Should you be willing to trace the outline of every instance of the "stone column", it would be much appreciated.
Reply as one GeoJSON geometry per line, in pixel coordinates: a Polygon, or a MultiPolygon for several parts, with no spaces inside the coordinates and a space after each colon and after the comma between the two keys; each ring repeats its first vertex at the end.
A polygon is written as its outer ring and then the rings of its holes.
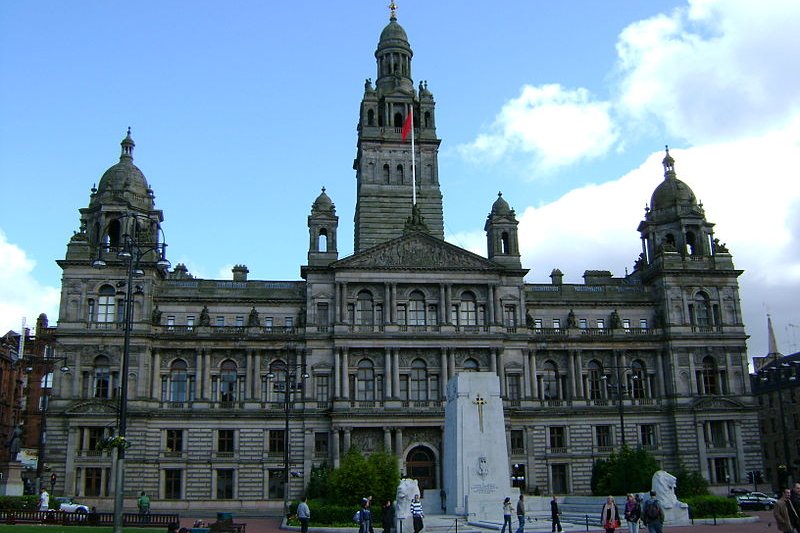
{"type": "Polygon", "coordinates": [[[497,356],[496,349],[492,348],[489,348],[489,352],[490,370],[491,372],[496,374],[498,373],[497,362],[497,356]]]}
{"type": "Polygon", "coordinates": [[[341,365],[339,348],[335,347],[333,351],[334,355],[333,386],[334,384],[334,399],[341,399],[341,393],[341,365]]]}
{"type": "MultiPolygon", "coordinates": [[[[664,366],[663,363],[663,353],[659,351],[656,355],[656,367],[655,371],[657,382],[658,396],[662,397],[666,396],[665,383],[664,384],[663,371],[664,366]]],[[[677,371],[677,365],[673,363],[677,363],[676,357],[673,357],[673,362],[672,371],[675,372],[677,371]]],[[[676,396],[678,391],[673,391],[676,396]]],[[[690,396],[692,393],[690,390],[690,396]]],[[[691,378],[690,381],[691,384],[691,378]]]]}
{"type": "MultiPolygon", "coordinates": [[[[697,422],[696,429],[696,434],[698,454],[698,470],[704,478],[708,479],[707,456],[706,457],[707,443],[705,432],[705,422],[697,422]]],[[[677,453],[681,453],[679,449],[677,453]]],[[[714,481],[709,479],[712,483],[714,481]]]]}
{"type": "Polygon", "coordinates": [[[574,382],[576,379],[573,359],[568,354],[567,366],[567,382],[568,380],[567,390],[562,391],[563,395],[559,395],[559,399],[568,399],[566,394],[572,394],[574,386],[574,382]]]}
{"type": "Polygon", "coordinates": [[[530,373],[529,350],[524,349],[521,351],[522,365],[522,392],[521,394],[523,399],[528,399],[531,394],[530,373]]]}
{"type": "Polygon", "coordinates": [[[403,455],[404,450],[403,445],[403,431],[402,427],[395,427],[395,449],[394,451],[398,458],[398,464],[400,469],[401,475],[405,473],[404,463],[405,463],[403,455]]]}
{"type": "Polygon", "coordinates": [[[447,315],[448,310],[446,294],[446,289],[445,284],[439,283],[439,324],[447,324],[448,320],[447,315]]]}
{"type": "Polygon", "coordinates": [[[503,398],[507,397],[506,379],[505,370],[505,354],[503,349],[500,347],[497,351],[497,358],[498,362],[497,367],[497,372],[499,376],[500,380],[500,397],[503,398]]]}
{"type": "Polygon", "coordinates": [[[389,399],[393,397],[393,386],[392,365],[391,348],[385,346],[384,351],[384,399],[389,399]]]}
{"type": "Polygon", "coordinates": [[[211,399],[211,355],[210,350],[205,350],[204,353],[203,376],[202,374],[203,381],[204,399],[209,400],[211,399]]]}
{"type": "Polygon", "coordinates": [[[331,433],[332,452],[333,458],[333,464],[334,468],[339,468],[340,464],[340,433],[339,428],[333,427],[331,433]]]}
{"type": "Polygon", "coordinates": [[[446,284],[445,289],[445,298],[446,304],[445,315],[446,319],[444,323],[451,324],[451,318],[452,296],[452,284],[446,284]]]}
{"type": "Polygon", "coordinates": [[[392,453],[391,431],[391,427],[384,426],[383,429],[384,443],[384,448],[387,453],[392,453]]]}
{"type": "Polygon", "coordinates": [[[151,392],[150,396],[152,399],[161,400],[160,393],[160,384],[161,380],[160,377],[161,355],[160,350],[154,349],[152,353],[151,383],[151,392]]]}
{"type": "Polygon", "coordinates": [[[400,364],[400,352],[398,348],[389,348],[393,353],[392,361],[393,365],[393,371],[392,375],[393,381],[393,388],[396,398],[400,398],[400,370],[399,372],[400,364]]]}
{"type": "Polygon", "coordinates": [[[441,386],[440,395],[440,399],[446,400],[447,383],[449,379],[448,370],[448,366],[447,353],[448,349],[445,347],[440,347],[440,365],[441,373],[440,388],[441,386]]]}
{"type": "Polygon", "coordinates": [[[243,399],[248,400],[252,399],[253,389],[254,373],[253,364],[254,358],[252,350],[248,350],[246,354],[245,379],[245,390],[244,392],[245,398],[243,399]]]}
{"type": "Polygon", "coordinates": [[[488,325],[492,325],[497,323],[495,317],[496,317],[495,310],[495,287],[490,284],[487,287],[487,295],[486,308],[488,325]]]}
{"type": "Polygon", "coordinates": [[[582,350],[575,350],[576,363],[576,367],[578,375],[582,377],[578,381],[578,388],[579,386],[578,395],[579,397],[586,398],[586,384],[583,378],[582,350]]]}
{"type": "MultiPolygon", "coordinates": [[[[737,465],[734,470],[739,473],[740,478],[745,468],[744,445],[741,428],[741,420],[736,420],[734,423],[734,438],[736,449],[736,461],[737,465]]],[[[735,480],[731,479],[731,481],[742,481],[740,480],[735,480]]]]}
{"type": "Polygon", "coordinates": [[[342,384],[341,382],[342,398],[345,399],[350,399],[349,382],[349,360],[348,347],[342,348],[341,362],[342,372],[341,376],[342,384]]]}
{"type": "Polygon", "coordinates": [[[391,299],[388,310],[391,314],[391,324],[397,324],[397,290],[397,286],[396,282],[391,284],[390,297],[391,299]]]}
{"type": "Polygon", "coordinates": [[[455,349],[448,349],[448,376],[451,378],[456,375],[455,358],[455,349]]]}
{"type": "Polygon", "coordinates": [[[536,350],[532,349],[530,352],[529,359],[530,376],[531,384],[531,395],[534,399],[538,399],[539,395],[538,386],[538,377],[536,355],[536,350]]]}
{"type": "Polygon", "coordinates": [[[343,442],[344,451],[345,455],[350,449],[351,445],[351,434],[352,428],[346,426],[343,430],[344,435],[343,442]]]}
{"type": "Polygon", "coordinates": [[[389,283],[384,283],[384,304],[383,323],[386,325],[391,324],[391,289],[389,283]]]}

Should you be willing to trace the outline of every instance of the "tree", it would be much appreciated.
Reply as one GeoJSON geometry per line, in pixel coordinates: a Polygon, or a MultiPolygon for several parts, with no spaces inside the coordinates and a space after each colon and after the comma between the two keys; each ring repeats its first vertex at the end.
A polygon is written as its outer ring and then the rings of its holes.
{"type": "Polygon", "coordinates": [[[384,451],[380,451],[371,454],[367,460],[368,464],[374,469],[375,475],[375,482],[373,489],[370,493],[373,497],[375,502],[379,502],[381,505],[388,500],[394,500],[400,479],[400,472],[397,458],[393,455],[384,451]]]}
{"type": "Polygon", "coordinates": [[[357,505],[363,497],[370,495],[375,483],[375,474],[374,467],[368,463],[366,459],[355,447],[351,447],[341,460],[340,467],[332,471],[329,476],[330,499],[334,503],[342,505],[357,505]]]}
{"type": "Polygon", "coordinates": [[[688,471],[681,463],[676,475],[676,496],[680,499],[688,497],[709,495],[707,480],[699,473],[695,471],[688,471]]]}
{"type": "Polygon", "coordinates": [[[591,484],[593,494],[598,495],[625,494],[631,492],[646,492],[650,490],[652,477],[659,468],[658,463],[653,455],[641,448],[634,450],[624,445],[619,452],[612,452],[607,460],[598,460],[595,464],[593,470],[591,484]]]}
{"type": "Polygon", "coordinates": [[[330,470],[327,465],[327,463],[324,463],[318,467],[312,466],[308,485],[306,491],[306,496],[310,499],[315,499],[324,498],[329,492],[329,480],[330,470]]]}

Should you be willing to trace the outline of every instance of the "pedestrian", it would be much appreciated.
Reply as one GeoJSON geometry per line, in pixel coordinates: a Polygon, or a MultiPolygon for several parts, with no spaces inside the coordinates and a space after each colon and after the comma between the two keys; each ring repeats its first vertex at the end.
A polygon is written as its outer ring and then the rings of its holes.
{"type": "Polygon", "coordinates": [[[639,522],[641,518],[641,506],[638,500],[634,495],[629,493],[627,496],[624,511],[624,517],[627,523],[629,533],[638,533],[639,527],[639,522]]]}
{"type": "Polygon", "coordinates": [[[307,496],[303,496],[300,502],[297,507],[297,516],[301,526],[301,533],[307,533],[311,514],[307,501],[307,496]]]}
{"type": "Polygon", "coordinates": [[[140,495],[137,500],[137,507],[140,514],[150,514],[150,500],[145,491],[141,491],[140,495]]]}
{"type": "Polygon", "coordinates": [[[391,531],[394,527],[395,518],[395,514],[394,507],[390,499],[385,501],[381,509],[381,518],[383,530],[383,533],[391,533],[391,531]]]}
{"type": "Polygon", "coordinates": [[[662,533],[663,529],[664,513],[655,491],[650,491],[650,499],[645,503],[642,514],[643,520],[648,529],[649,533],[662,533]]]}
{"type": "Polygon", "coordinates": [[[793,530],[790,507],[793,510],[791,503],[791,490],[787,488],[783,490],[782,497],[777,502],[773,510],[773,515],[776,522],[776,528],[782,533],[792,533],[793,530]]]}
{"type": "Polygon", "coordinates": [[[418,494],[415,494],[410,504],[410,511],[412,516],[413,522],[413,527],[414,533],[419,533],[424,527],[423,519],[424,515],[420,499],[418,494]]]}
{"type": "Polygon", "coordinates": [[[516,507],[516,512],[518,520],[519,525],[516,533],[524,533],[525,512],[524,495],[520,494],[516,507]]]}
{"type": "Polygon", "coordinates": [[[359,525],[359,533],[370,533],[373,531],[372,526],[372,520],[369,502],[369,498],[362,498],[361,503],[361,508],[356,514],[359,525]]]}
{"type": "Polygon", "coordinates": [[[789,516],[793,527],[796,531],[800,531],[800,483],[795,483],[791,492],[789,503],[790,511],[789,516]]]}
{"type": "Polygon", "coordinates": [[[511,519],[513,511],[513,505],[511,504],[510,497],[506,497],[503,501],[502,507],[503,515],[503,525],[500,533],[505,533],[506,527],[508,525],[508,533],[512,533],[512,523],[511,519]]]}
{"type": "Polygon", "coordinates": [[[620,519],[619,510],[616,504],[613,496],[609,495],[602,509],[601,516],[601,522],[606,532],[607,533],[614,533],[615,529],[620,526],[620,519]]]}
{"type": "Polygon", "coordinates": [[[40,490],[39,501],[39,511],[49,511],[49,494],[43,486],[40,490]]]}
{"type": "Polygon", "coordinates": [[[562,532],[562,526],[560,522],[560,512],[557,497],[553,494],[550,504],[551,510],[552,532],[562,532]]]}

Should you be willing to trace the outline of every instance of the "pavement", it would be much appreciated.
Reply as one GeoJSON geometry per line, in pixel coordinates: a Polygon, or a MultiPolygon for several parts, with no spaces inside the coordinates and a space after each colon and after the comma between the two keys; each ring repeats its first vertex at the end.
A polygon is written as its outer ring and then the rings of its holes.
{"type": "MultiPolygon", "coordinates": [[[[748,513],[757,520],[752,521],[735,521],[731,522],[719,520],[717,524],[711,523],[696,523],[692,525],[670,527],[668,523],[664,525],[664,532],[687,533],[779,533],[775,526],[771,511],[757,511],[748,513]]],[[[443,515],[426,516],[425,523],[426,527],[421,533],[496,533],[495,529],[486,529],[469,525],[461,518],[443,515]]],[[[234,515],[234,522],[247,524],[246,533],[286,533],[286,531],[299,531],[298,527],[289,527],[281,530],[281,516],[246,516],[234,515]]],[[[525,533],[549,532],[551,527],[549,520],[538,520],[526,525],[525,533]]],[[[357,533],[357,527],[345,528],[314,528],[313,523],[309,529],[310,533],[357,533]]],[[[602,528],[582,525],[564,523],[564,532],[604,531],[602,528]]],[[[189,528],[198,517],[207,523],[215,521],[215,517],[196,516],[181,519],[181,526],[189,528]]],[[[618,528],[617,533],[627,533],[627,528],[618,528]]],[[[376,527],[376,532],[380,533],[381,529],[376,527]]],[[[643,533],[647,531],[639,529],[643,533]]]]}

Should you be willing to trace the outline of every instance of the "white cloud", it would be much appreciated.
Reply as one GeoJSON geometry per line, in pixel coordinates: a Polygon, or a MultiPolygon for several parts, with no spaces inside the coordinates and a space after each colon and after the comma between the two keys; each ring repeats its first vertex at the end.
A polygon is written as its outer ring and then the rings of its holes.
{"type": "Polygon", "coordinates": [[[519,97],[506,102],[491,127],[491,133],[480,134],[471,144],[459,146],[459,151],[466,158],[474,161],[483,159],[496,160],[514,152],[532,153],[537,170],[548,171],[605,154],[617,139],[617,133],[609,113],[610,103],[592,100],[589,90],[581,88],[570,91],[556,84],[539,86],[524,86],[519,97]]]}
{"type": "Polygon", "coordinates": [[[24,316],[29,327],[33,328],[37,317],[42,313],[46,313],[51,325],[55,325],[58,315],[60,292],[58,288],[41,285],[32,275],[36,263],[26,255],[25,251],[16,245],[8,242],[7,238],[4,232],[0,229],[0,334],[5,334],[8,330],[20,331],[22,320],[24,316]]]}
{"type": "Polygon", "coordinates": [[[663,123],[670,135],[695,143],[717,142],[769,131],[777,124],[785,126],[787,117],[800,109],[800,56],[793,52],[800,49],[800,3],[793,1],[754,2],[746,0],[693,0],[687,8],[676,9],[671,15],[661,15],[632,24],[621,33],[617,46],[620,82],[616,109],[641,122],[654,118],[663,123]]]}

